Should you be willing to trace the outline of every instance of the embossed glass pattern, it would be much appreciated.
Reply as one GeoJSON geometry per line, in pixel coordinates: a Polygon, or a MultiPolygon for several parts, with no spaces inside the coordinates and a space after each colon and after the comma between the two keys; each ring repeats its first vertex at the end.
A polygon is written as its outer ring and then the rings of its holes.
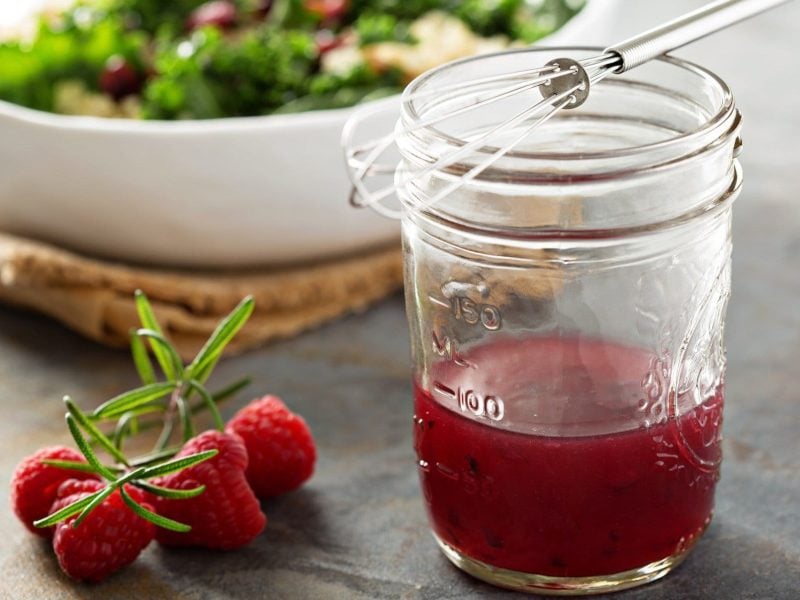
{"type": "MultiPolygon", "coordinates": [[[[444,171],[420,178],[402,192],[407,305],[412,340],[415,390],[414,438],[421,484],[433,531],[444,552],[456,565],[486,580],[507,587],[548,592],[598,592],[638,585],[666,574],[688,552],[709,523],[719,471],[724,375],[723,324],[730,283],[730,210],[742,180],[736,156],[741,119],[724,82],[699,67],[669,57],[595,86],[587,103],[548,122],[514,152],[433,207],[424,202],[481,159],[481,152],[444,171]]],[[[403,168],[413,173],[464,142],[454,131],[477,133],[522,110],[531,99],[516,96],[504,106],[470,112],[470,120],[416,131],[402,140],[403,168]]],[[[546,61],[559,55],[590,56],[597,50],[525,50],[469,60],[438,70],[416,82],[409,93],[546,61]]],[[[406,124],[451,108],[452,98],[418,95],[404,103],[402,119],[406,124]]]]}

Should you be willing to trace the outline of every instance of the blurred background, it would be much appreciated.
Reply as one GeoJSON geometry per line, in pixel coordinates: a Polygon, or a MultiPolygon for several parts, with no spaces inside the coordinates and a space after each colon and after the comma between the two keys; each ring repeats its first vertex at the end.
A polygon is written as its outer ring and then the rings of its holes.
{"type": "MultiPolygon", "coordinates": [[[[273,311],[245,346],[292,334],[377,300],[401,286],[397,223],[348,205],[350,185],[343,169],[339,135],[354,106],[395,96],[416,74],[455,58],[533,43],[588,45],[617,41],[704,3],[694,0],[652,4],[625,0],[234,0],[162,2],[147,0],[97,0],[73,5],[69,1],[22,0],[0,6],[0,131],[0,230],[5,237],[0,298],[47,313],[88,336],[113,345],[124,343],[133,313],[125,300],[136,285],[150,291],[190,350],[208,326],[203,319],[228,311],[242,291],[256,292],[273,311]],[[276,273],[295,276],[289,283],[275,278],[276,273]]],[[[732,86],[745,119],[743,161],[746,181],[737,216],[768,241],[772,218],[784,224],[796,217],[789,190],[797,189],[796,108],[775,84],[797,68],[796,54],[785,49],[798,8],[791,4],[682,50],[678,54],[709,66],[732,86]]],[[[380,135],[395,117],[377,124],[373,137],[380,135]]]]}
{"type": "MultiPolygon", "coordinates": [[[[152,0],[96,0],[89,2],[22,0],[0,5],[0,131],[0,232],[6,237],[0,261],[5,273],[0,299],[44,312],[97,341],[123,345],[133,317],[129,293],[138,286],[151,293],[189,353],[205,334],[212,318],[229,311],[243,292],[260,296],[262,323],[242,347],[293,334],[376,301],[401,286],[397,223],[348,204],[350,185],[343,167],[339,136],[354,106],[393,97],[417,74],[455,58],[533,43],[604,46],[704,4],[697,0],[645,3],[628,0],[235,0],[156,2],[152,0]]],[[[684,49],[677,53],[711,68],[730,84],[745,118],[743,162],[746,182],[737,215],[769,238],[769,223],[782,212],[796,213],[788,190],[797,189],[797,150],[789,140],[799,130],[795,104],[776,91],[776,81],[797,69],[796,54],[785,49],[798,8],[791,4],[684,49]]],[[[393,112],[367,132],[375,138],[392,126],[393,112]]]]}

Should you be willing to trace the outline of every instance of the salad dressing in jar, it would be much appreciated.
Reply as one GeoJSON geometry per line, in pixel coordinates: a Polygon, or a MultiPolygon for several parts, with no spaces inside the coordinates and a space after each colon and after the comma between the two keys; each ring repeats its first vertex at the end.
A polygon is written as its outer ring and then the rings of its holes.
{"type": "Polygon", "coordinates": [[[413,128],[420,115],[448,111],[448,96],[423,93],[493,73],[510,72],[566,54],[580,58],[596,54],[596,49],[522,50],[462,61],[430,72],[411,85],[402,106],[401,171],[413,175],[400,191],[405,259],[406,295],[414,368],[414,444],[422,491],[434,536],[448,558],[465,571],[499,586],[543,593],[593,593],[635,586],[661,577],[681,562],[710,523],[719,471],[724,379],[723,323],[730,285],[731,207],[742,180],[737,160],[740,117],[727,86],[709,71],[673,58],[660,58],[623,77],[610,77],[594,87],[586,104],[558,115],[477,177],[434,204],[426,202],[502,144],[502,140],[449,167],[429,173],[423,169],[531,102],[524,93],[470,112],[461,123],[413,128]]]}

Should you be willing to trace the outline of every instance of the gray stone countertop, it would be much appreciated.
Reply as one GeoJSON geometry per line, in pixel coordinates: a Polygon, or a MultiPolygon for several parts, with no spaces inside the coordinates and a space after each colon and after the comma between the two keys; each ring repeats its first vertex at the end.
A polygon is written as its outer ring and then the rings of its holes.
{"type": "MultiPolygon", "coordinates": [[[[25,532],[7,508],[0,511],[0,597],[17,599],[104,598],[240,598],[455,599],[514,596],[475,581],[450,566],[430,538],[418,489],[410,438],[411,388],[408,373],[408,341],[401,299],[393,297],[369,312],[222,364],[218,370],[219,382],[247,373],[255,376],[252,390],[278,393],[307,418],[317,437],[320,457],[315,477],[303,490],[264,505],[270,521],[266,533],[248,548],[236,552],[166,551],[153,544],[134,565],[100,586],[75,586],[60,574],[46,544],[25,532]]],[[[800,599],[800,269],[800,58],[800,2],[796,2],[678,53],[712,68],[732,85],[745,118],[744,189],[735,209],[734,285],[727,326],[728,366],[723,469],[717,495],[716,516],[708,532],[685,563],[663,581],[613,596],[618,599],[787,599],[800,599]]],[[[8,478],[18,460],[43,445],[67,441],[59,398],[66,392],[88,406],[136,383],[127,353],[100,348],[39,317],[0,308],[0,497],[8,498],[8,478]]],[[[700,3],[683,0],[670,2],[622,1],[610,42],[700,3]]],[[[229,415],[241,401],[224,409],[229,415]]]]}

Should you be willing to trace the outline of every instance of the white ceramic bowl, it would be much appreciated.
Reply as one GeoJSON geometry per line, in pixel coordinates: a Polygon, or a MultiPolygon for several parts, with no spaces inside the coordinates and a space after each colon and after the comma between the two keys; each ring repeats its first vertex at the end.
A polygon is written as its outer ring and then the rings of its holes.
{"type": "MultiPolygon", "coordinates": [[[[345,172],[339,142],[341,128],[354,109],[318,111],[298,114],[196,121],[164,122],[65,116],[32,110],[0,101],[0,229],[46,240],[90,254],[138,263],[200,268],[283,264],[341,255],[389,242],[398,236],[398,225],[367,210],[352,209],[347,202],[350,185],[345,172]]],[[[603,43],[610,24],[615,0],[590,0],[584,10],[544,42],[551,45],[603,43]]]]}

